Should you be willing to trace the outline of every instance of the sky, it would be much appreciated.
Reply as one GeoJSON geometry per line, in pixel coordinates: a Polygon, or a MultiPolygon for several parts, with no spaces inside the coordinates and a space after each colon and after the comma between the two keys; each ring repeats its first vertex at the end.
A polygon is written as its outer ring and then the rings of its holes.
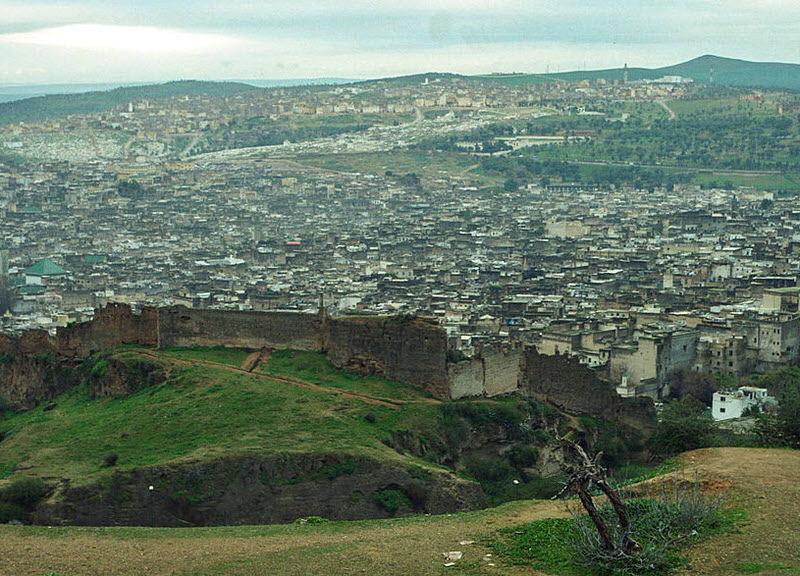
{"type": "Polygon", "coordinates": [[[800,62],[800,0],[249,0],[64,0],[0,0],[0,84],[86,83],[161,81],[180,79],[233,79],[372,78],[433,71],[467,73],[557,71],[617,67],[623,65],[652,67],[673,64],[705,54],[764,61],[800,62]]]}

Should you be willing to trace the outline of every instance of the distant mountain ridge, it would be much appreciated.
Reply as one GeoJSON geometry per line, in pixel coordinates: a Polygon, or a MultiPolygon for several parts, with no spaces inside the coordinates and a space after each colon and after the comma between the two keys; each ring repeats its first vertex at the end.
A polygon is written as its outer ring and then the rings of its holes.
{"type": "MultiPolygon", "coordinates": [[[[628,77],[630,81],[659,78],[665,76],[681,76],[691,78],[697,83],[708,84],[713,80],[714,85],[724,86],[800,90],[800,64],[769,62],[755,62],[710,55],[704,55],[680,64],[657,68],[628,68],[628,77]]],[[[623,79],[624,67],[599,70],[560,72],[545,74],[500,74],[469,77],[483,80],[518,84],[547,82],[557,79],[573,81],[602,79],[609,80],[619,80],[623,79]]]]}
{"type": "MultiPolygon", "coordinates": [[[[26,98],[9,102],[0,102],[0,125],[19,122],[35,122],[63,117],[75,114],[94,114],[107,111],[132,101],[187,95],[231,96],[266,87],[356,83],[363,84],[375,82],[398,84],[457,78],[469,80],[520,85],[550,82],[561,79],[571,81],[606,79],[610,81],[623,79],[623,68],[598,70],[561,72],[545,74],[493,74],[468,76],[450,73],[426,73],[380,79],[354,81],[338,78],[275,81],[269,80],[225,82],[186,80],[155,84],[132,85],[106,90],[96,90],[82,93],[54,94],[26,98]]],[[[710,55],[704,55],[686,62],[659,68],[628,68],[628,80],[656,79],[665,76],[685,76],[701,84],[709,84],[713,76],[714,85],[771,89],[800,90],[800,64],[769,62],[754,62],[710,55]]]]}
{"type": "Polygon", "coordinates": [[[138,85],[121,87],[104,91],[94,91],[75,94],[53,94],[0,103],[0,125],[19,122],[38,122],[78,114],[92,114],[107,111],[134,101],[162,99],[177,96],[192,95],[231,96],[258,89],[254,86],[238,82],[218,82],[186,80],[158,84],[138,85]]]}

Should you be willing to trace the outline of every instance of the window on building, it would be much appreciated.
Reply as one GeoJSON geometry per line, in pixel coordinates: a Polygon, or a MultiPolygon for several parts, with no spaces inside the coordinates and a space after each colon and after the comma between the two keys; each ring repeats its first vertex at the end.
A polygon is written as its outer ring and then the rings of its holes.
{"type": "Polygon", "coordinates": [[[726,401],[726,397],[725,396],[721,396],[720,399],[721,402],[725,402],[726,401]]]}
{"type": "Polygon", "coordinates": [[[726,409],[724,408],[720,408],[719,411],[721,413],[725,413],[726,411],[726,409]]]}

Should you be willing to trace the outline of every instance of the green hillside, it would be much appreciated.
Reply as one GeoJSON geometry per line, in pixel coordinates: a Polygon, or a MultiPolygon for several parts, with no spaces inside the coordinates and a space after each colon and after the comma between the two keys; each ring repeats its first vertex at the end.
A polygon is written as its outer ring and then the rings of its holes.
{"type": "MultiPolygon", "coordinates": [[[[438,405],[408,405],[388,407],[337,395],[324,390],[309,390],[266,377],[213,365],[221,359],[219,351],[210,350],[210,363],[171,363],[168,357],[185,353],[166,353],[158,359],[132,351],[115,353],[112,359],[124,362],[160,363],[170,369],[169,379],[123,397],[92,399],[87,382],[57,398],[52,410],[43,406],[31,411],[8,416],[0,421],[0,433],[6,436],[0,444],[0,478],[11,475],[24,462],[24,474],[49,478],[64,477],[80,482],[111,474],[112,470],[103,466],[104,455],[113,452],[119,457],[116,469],[128,469],[180,460],[202,460],[222,455],[258,453],[311,452],[335,449],[344,453],[399,460],[405,458],[382,442],[395,430],[407,427],[416,419],[434,419],[438,405]],[[368,412],[376,415],[375,425],[363,418],[368,412]]],[[[93,359],[90,372],[96,375],[104,370],[105,359],[93,359]]],[[[239,356],[238,351],[231,351],[231,357],[239,356]]]]}
{"type": "Polygon", "coordinates": [[[0,103],[0,125],[19,122],[35,122],[73,115],[101,113],[132,102],[148,99],[153,100],[188,95],[231,96],[258,89],[251,85],[233,82],[215,82],[186,80],[158,84],[116,88],[108,91],[95,91],[78,94],[61,94],[41,96],[10,102],[0,103]]]}
{"type": "MultiPolygon", "coordinates": [[[[0,489],[26,478],[40,478],[50,485],[101,487],[124,474],[135,476],[144,469],[207,466],[234,459],[294,458],[315,459],[334,457],[348,474],[347,462],[372,462],[424,476],[453,474],[480,482],[489,504],[554,493],[560,485],[551,468],[541,469],[539,455],[553,441],[547,429],[563,417],[553,409],[519,397],[440,402],[413,387],[374,376],[363,376],[338,370],[319,352],[277,351],[266,357],[240,350],[217,348],[176,348],[157,351],[127,347],[89,358],[67,375],[75,386],[52,401],[27,412],[0,414],[0,489]]],[[[296,481],[315,480],[319,473],[299,472],[296,481]]]]}

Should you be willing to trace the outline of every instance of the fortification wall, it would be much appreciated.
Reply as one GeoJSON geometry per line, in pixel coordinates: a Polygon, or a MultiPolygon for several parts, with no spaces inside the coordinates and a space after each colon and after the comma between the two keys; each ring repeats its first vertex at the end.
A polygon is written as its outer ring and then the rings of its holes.
{"type": "Polygon", "coordinates": [[[325,340],[324,347],[331,362],[338,367],[362,373],[380,373],[386,377],[423,388],[437,398],[446,399],[450,397],[447,367],[447,335],[436,322],[418,318],[382,317],[341,317],[326,319],[325,340]]]}
{"type": "Polygon", "coordinates": [[[521,367],[522,353],[521,349],[504,350],[482,350],[478,356],[456,363],[448,363],[447,368],[450,393],[450,398],[455,399],[479,396],[486,396],[490,397],[517,391],[521,367]]]}
{"type": "Polygon", "coordinates": [[[95,352],[115,347],[121,344],[135,344],[153,346],[157,345],[157,327],[159,312],[156,308],[144,308],[140,315],[134,314],[129,305],[120,303],[109,303],[106,307],[96,310],[93,320],[57,329],[55,344],[58,353],[61,357],[79,359],[84,358],[95,352]]]}
{"type": "Polygon", "coordinates": [[[489,352],[485,351],[481,353],[484,369],[484,389],[486,396],[490,397],[516,391],[519,386],[520,373],[523,354],[522,349],[514,349],[510,350],[501,350],[489,352]]]}
{"type": "Polygon", "coordinates": [[[159,309],[158,318],[158,343],[159,347],[180,346],[219,346],[249,348],[262,348],[312,350],[319,350],[323,347],[320,315],[295,312],[271,312],[237,311],[206,309],[191,309],[180,306],[159,309]]]}
{"type": "Polygon", "coordinates": [[[648,438],[654,429],[656,420],[653,402],[647,398],[623,398],[618,395],[610,383],[602,381],[593,370],[581,364],[576,358],[565,355],[542,355],[533,347],[526,347],[523,356],[520,384],[521,391],[539,400],[547,402],[568,413],[580,415],[586,415],[613,421],[638,430],[648,438]]]}
{"type": "Polygon", "coordinates": [[[452,363],[447,365],[450,394],[451,399],[479,396],[484,394],[484,366],[483,361],[479,358],[473,358],[456,363],[452,363]]]}

